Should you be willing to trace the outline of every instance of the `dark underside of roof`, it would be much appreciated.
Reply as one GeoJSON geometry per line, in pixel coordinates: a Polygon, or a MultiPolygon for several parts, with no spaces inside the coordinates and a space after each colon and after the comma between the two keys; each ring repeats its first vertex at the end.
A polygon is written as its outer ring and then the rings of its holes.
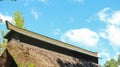
{"type": "Polygon", "coordinates": [[[58,46],[44,41],[36,39],[26,35],[19,33],[15,31],[11,30],[12,31],[8,31],[10,32],[4,37],[8,39],[9,42],[12,38],[19,40],[21,42],[27,43],[31,45],[46,49],[47,50],[53,51],[59,53],[63,54],[77,58],[82,59],[87,61],[91,61],[97,63],[98,63],[98,57],[91,56],[87,54],[78,52],[73,50],[68,49],[63,47],[58,46]]]}

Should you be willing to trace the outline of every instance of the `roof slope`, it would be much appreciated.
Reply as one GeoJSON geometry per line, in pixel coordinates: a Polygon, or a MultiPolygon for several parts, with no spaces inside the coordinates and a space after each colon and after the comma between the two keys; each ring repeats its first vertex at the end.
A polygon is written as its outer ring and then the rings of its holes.
{"type": "MultiPolygon", "coordinates": [[[[19,28],[13,25],[7,21],[6,20],[7,29],[18,32],[18,33],[29,36],[30,37],[43,41],[54,45],[62,47],[68,49],[79,52],[85,54],[86,54],[90,56],[97,57],[97,52],[93,52],[80,48],[66,43],[53,39],[40,34],[35,33],[24,29],[19,28]]],[[[6,35],[7,36],[9,33],[6,35]]]]}

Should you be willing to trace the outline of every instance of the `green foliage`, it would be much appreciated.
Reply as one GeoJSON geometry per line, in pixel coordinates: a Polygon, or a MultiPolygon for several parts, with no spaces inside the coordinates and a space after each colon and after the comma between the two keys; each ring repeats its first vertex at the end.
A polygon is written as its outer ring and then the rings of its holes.
{"type": "Polygon", "coordinates": [[[34,67],[36,66],[32,63],[30,63],[29,62],[28,67],[34,67]]]}
{"type": "Polygon", "coordinates": [[[1,30],[2,38],[2,44],[0,44],[0,50],[1,48],[0,53],[1,53],[5,50],[7,42],[6,38],[5,40],[4,38],[4,34],[5,36],[4,31],[5,30],[1,30]]]}
{"type": "MultiPolygon", "coordinates": [[[[19,11],[15,11],[14,14],[14,18],[15,24],[17,27],[26,29],[24,26],[24,18],[22,17],[22,13],[19,11]]],[[[7,40],[5,39],[4,38],[5,35],[4,30],[1,30],[2,38],[2,44],[5,46],[0,46],[1,49],[2,47],[2,50],[0,50],[0,53],[5,49],[7,44],[7,40]]],[[[0,19],[0,22],[2,22],[2,19],[0,19]]],[[[17,0],[13,0],[15,1],[17,0]]]]}
{"type": "Polygon", "coordinates": [[[108,62],[107,60],[106,63],[105,62],[104,67],[118,67],[118,61],[116,61],[116,60],[112,58],[112,60],[111,58],[108,62]]]}
{"type": "Polygon", "coordinates": [[[2,19],[0,17],[0,22],[2,22],[2,19]]]}
{"type": "Polygon", "coordinates": [[[120,66],[120,55],[118,55],[118,63],[120,66]]]}
{"type": "Polygon", "coordinates": [[[19,11],[15,11],[14,14],[14,18],[16,26],[20,28],[24,28],[24,18],[22,17],[22,13],[19,11]]]}
{"type": "Polygon", "coordinates": [[[22,62],[18,64],[17,63],[18,67],[35,67],[34,63],[28,63],[22,62]]]}
{"type": "MultiPolygon", "coordinates": [[[[15,25],[20,28],[25,28],[24,25],[24,18],[22,17],[22,13],[19,11],[15,11],[14,13],[14,17],[15,25]]],[[[5,47],[6,49],[7,41],[8,40],[4,39],[5,34],[3,29],[2,31],[1,29],[2,39],[2,44],[4,44],[4,47],[1,47],[0,48],[2,48],[2,52],[4,49],[5,47]]],[[[2,22],[2,19],[0,19],[0,22],[2,22]]],[[[1,51],[0,50],[0,52],[1,52],[1,51]]]]}
{"type": "Polygon", "coordinates": [[[1,30],[2,38],[2,43],[4,43],[4,38],[3,40],[4,34],[4,30],[1,30]]]}

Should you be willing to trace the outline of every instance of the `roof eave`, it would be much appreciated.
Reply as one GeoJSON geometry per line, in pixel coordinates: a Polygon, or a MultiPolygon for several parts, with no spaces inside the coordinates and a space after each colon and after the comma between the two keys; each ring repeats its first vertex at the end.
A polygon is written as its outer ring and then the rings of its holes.
{"type": "MultiPolygon", "coordinates": [[[[69,44],[59,41],[58,41],[54,39],[49,38],[45,36],[35,33],[25,30],[24,30],[13,25],[7,21],[6,20],[6,25],[8,30],[16,31],[17,32],[25,35],[30,36],[37,39],[50,43],[58,46],[66,48],[72,50],[86,54],[94,57],[97,57],[98,52],[97,54],[97,52],[93,52],[80,48],[79,48],[75,46],[73,46],[69,44]],[[33,35],[35,36],[31,36],[31,34],[33,35]],[[29,34],[28,35],[28,33],[29,33],[29,34]]],[[[5,36],[5,38],[9,38],[7,36],[9,33],[5,36]]]]}

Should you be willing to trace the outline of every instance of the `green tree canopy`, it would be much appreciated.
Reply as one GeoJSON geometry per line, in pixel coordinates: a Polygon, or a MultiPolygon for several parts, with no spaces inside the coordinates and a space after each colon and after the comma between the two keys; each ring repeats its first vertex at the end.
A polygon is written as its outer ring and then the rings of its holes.
{"type": "Polygon", "coordinates": [[[116,60],[112,58],[112,60],[111,58],[108,62],[107,60],[106,63],[105,62],[104,67],[118,67],[118,61],[116,61],[116,60]]]}
{"type": "Polygon", "coordinates": [[[24,27],[24,19],[21,12],[19,11],[15,11],[14,13],[14,17],[15,23],[17,27],[22,28],[24,27]]]}
{"type": "MultiPolygon", "coordinates": [[[[15,24],[17,27],[26,29],[24,26],[24,19],[21,12],[19,11],[15,11],[14,14],[14,18],[15,24]]],[[[7,44],[7,40],[5,39],[4,38],[5,35],[4,30],[1,30],[2,38],[2,45],[0,45],[0,50],[1,48],[3,49],[1,50],[0,51],[0,54],[5,48],[7,44]]],[[[1,18],[0,17],[0,22],[3,22],[1,18]]]]}
{"type": "Polygon", "coordinates": [[[120,66],[120,55],[118,55],[118,63],[120,66]]]}
{"type": "MultiPolygon", "coordinates": [[[[24,25],[24,19],[21,12],[19,11],[15,11],[14,13],[14,17],[15,25],[20,28],[25,28],[24,25]]],[[[2,44],[7,45],[7,40],[5,39],[4,38],[5,35],[4,30],[1,30],[2,38],[2,44]]],[[[0,22],[2,22],[2,19],[0,17],[0,22]]]]}

